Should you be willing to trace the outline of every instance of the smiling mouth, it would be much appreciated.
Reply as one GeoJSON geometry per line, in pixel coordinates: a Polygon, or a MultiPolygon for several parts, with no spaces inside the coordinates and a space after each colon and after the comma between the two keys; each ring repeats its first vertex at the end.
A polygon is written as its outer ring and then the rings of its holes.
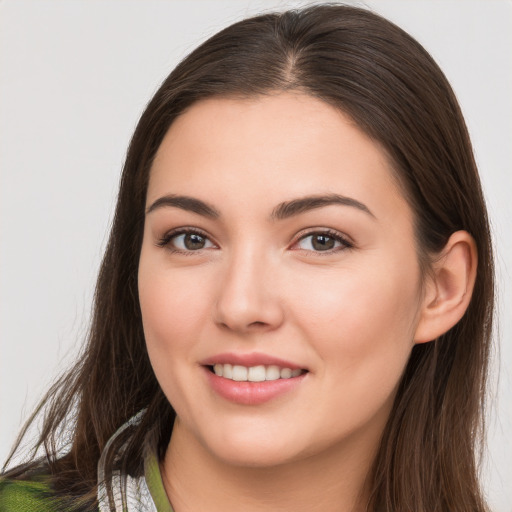
{"type": "Polygon", "coordinates": [[[260,365],[248,367],[240,365],[224,364],[218,363],[208,367],[216,376],[238,382],[255,382],[274,381],[282,379],[290,379],[303,375],[308,370],[287,368],[274,365],[260,365]]]}

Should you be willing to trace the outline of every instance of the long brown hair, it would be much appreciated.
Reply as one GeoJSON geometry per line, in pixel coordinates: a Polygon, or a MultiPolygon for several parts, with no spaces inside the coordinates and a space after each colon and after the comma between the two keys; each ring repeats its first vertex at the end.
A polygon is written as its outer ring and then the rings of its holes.
{"type": "MultiPolygon", "coordinates": [[[[121,461],[109,460],[108,472],[117,464],[132,474],[140,474],[140,447],[148,429],[156,429],[161,456],[170,438],[174,414],[154,375],[146,351],[138,299],[137,272],[142,239],[146,191],[153,158],[169,126],[195,102],[214,96],[252,97],[276,91],[299,90],[320,99],[344,112],[388,153],[398,179],[415,216],[418,257],[426,273],[432,256],[442,249],[452,232],[466,229],[474,238],[478,248],[478,265],[476,283],[469,308],[460,322],[437,340],[415,346],[405,370],[369,481],[372,492],[368,510],[395,512],[486,511],[477,478],[477,445],[482,436],[484,396],[493,311],[494,281],[492,253],[487,215],[469,136],[455,96],[443,73],[422,46],[397,26],[367,10],[341,5],[319,5],[300,10],[262,15],[236,23],[207,40],[176,67],[150,101],[132,137],[124,167],[112,230],[97,283],[92,323],[87,346],[75,366],[57,382],[34,415],[44,410],[43,429],[34,449],[43,448],[56,490],[94,504],[99,457],[109,437],[132,416],[146,408],[141,423],[130,432],[121,461]],[[61,441],[62,432],[70,433],[67,447],[61,441]]],[[[15,478],[36,462],[9,472],[15,478]]]]}

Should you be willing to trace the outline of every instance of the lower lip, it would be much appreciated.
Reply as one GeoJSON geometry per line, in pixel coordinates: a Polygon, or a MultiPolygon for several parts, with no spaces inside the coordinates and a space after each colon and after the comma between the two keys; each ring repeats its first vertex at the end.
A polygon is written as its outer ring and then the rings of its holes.
{"type": "Polygon", "coordinates": [[[242,381],[244,382],[235,381],[218,376],[205,367],[208,379],[211,386],[216,393],[225,399],[232,402],[243,405],[257,405],[265,403],[283,395],[291,391],[299,385],[304,379],[306,374],[286,379],[279,379],[271,381],[253,382],[242,381]]]}

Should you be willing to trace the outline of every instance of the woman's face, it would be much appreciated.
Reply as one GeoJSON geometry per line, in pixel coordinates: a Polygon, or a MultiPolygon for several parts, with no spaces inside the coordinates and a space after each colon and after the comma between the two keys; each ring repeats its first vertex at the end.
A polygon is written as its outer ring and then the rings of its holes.
{"type": "Polygon", "coordinates": [[[376,446],[390,412],[394,394],[412,348],[421,308],[421,278],[414,240],[412,212],[396,184],[386,154],[346,116],[325,103],[303,94],[284,93],[249,99],[211,99],[197,103],[173,123],[159,149],[150,174],[144,235],[139,268],[139,294],[148,352],[159,383],[178,415],[177,426],[198,442],[212,456],[234,464],[260,466],[280,464],[324,453],[345,453],[350,446],[370,453],[376,446]]]}

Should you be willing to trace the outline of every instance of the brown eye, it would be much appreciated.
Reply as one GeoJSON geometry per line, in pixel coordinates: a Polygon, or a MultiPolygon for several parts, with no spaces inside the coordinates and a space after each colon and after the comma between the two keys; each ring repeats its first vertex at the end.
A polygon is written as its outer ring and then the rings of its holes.
{"type": "Polygon", "coordinates": [[[352,245],[343,239],[342,235],[332,234],[329,232],[319,232],[317,233],[312,233],[302,237],[295,246],[300,249],[316,252],[323,252],[334,251],[350,247],[352,245]]]}
{"type": "Polygon", "coordinates": [[[327,250],[334,248],[335,244],[334,238],[321,234],[313,235],[311,243],[314,249],[318,251],[322,251],[327,250]]]}
{"type": "Polygon", "coordinates": [[[166,246],[179,252],[191,252],[214,247],[214,245],[209,238],[199,233],[193,232],[184,232],[182,231],[165,237],[160,241],[159,245],[163,247],[166,246]]]}
{"type": "Polygon", "coordinates": [[[206,238],[194,233],[184,234],[183,242],[186,249],[191,250],[196,250],[203,249],[206,244],[206,238]]]}

